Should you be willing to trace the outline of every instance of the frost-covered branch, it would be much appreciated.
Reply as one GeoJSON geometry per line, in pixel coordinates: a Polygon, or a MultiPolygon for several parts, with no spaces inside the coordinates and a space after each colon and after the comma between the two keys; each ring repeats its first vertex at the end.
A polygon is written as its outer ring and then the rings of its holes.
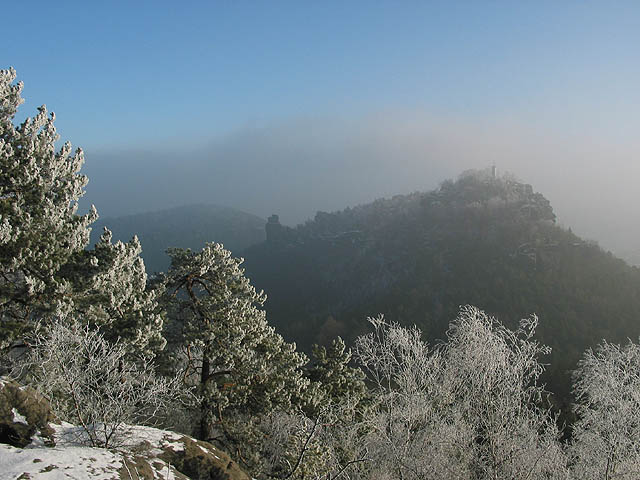
{"type": "Polygon", "coordinates": [[[35,332],[29,343],[28,351],[18,361],[13,372],[20,380],[33,386],[50,400],[54,412],[61,419],[81,425],[87,442],[94,446],[114,447],[126,442],[127,424],[157,424],[170,414],[171,409],[192,399],[178,378],[164,378],[156,375],[150,358],[141,356],[133,360],[123,342],[108,342],[99,330],[69,318],[57,318],[35,332]]]}

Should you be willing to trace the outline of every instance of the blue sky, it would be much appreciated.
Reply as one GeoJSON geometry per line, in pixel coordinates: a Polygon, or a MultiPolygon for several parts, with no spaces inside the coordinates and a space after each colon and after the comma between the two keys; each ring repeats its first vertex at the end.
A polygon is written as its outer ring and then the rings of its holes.
{"type": "MultiPolygon", "coordinates": [[[[154,2],[11,2],[3,6],[5,40],[0,46],[0,68],[14,66],[25,85],[20,120],[43,103],[56,112],[60,136],[85,149],[91,182],[86,195],[110,216],[198,199],[233,205],[264,215],[276,210],[290,223],[301,221],[319,209],[334,209],[386,195],[428,188],[470,166],[484,167],[494,157],[550,197],[563,219],[606,244],[613,245],[606,232],[624,227],[623,219],[605,227],[589,223],[594,207],[579,193],[601,188],[614,195],[617,178],[628,179],[622,190],[634,190],[633,177],[640,177],[637,159],[640,122],[640,2],[634,1],[356,1],[342,2],[267,1],[154,2]],[[320,177],[317,163],[329,158],[342,186],[319,184],[314,194],[304,199],[304,185],[320,177]],[[255,188],[265,177],[251,177],[249,169],[272,169],[285,175],[296,166],[298,185],[278,184],[274,175],[272,188],[255,188]],[[150,169],[156,169],[156,184],[186,184],[173,195],[134,194],[150,169]],[[240,165],[229,177],[238,181],[237,193],[215,177],[229,170],[228,163],[240,165]],[[561,172],[560,180],[536,173],[535,158],[561,172]],[[388,161],[362,185],[360,174],[384,163],[380,158],[369,165],[363,159],[383,155],[388,161]],[[211,182],[186,186],[205,164],[211,182]],[[573,175],[578,185],[568,194],[563,182],[573,175]],[[130,178],[123,182],[122,169],[133,166],[130,178]],[[295,202],[299,210],[286,211],[295,202]]],[[[629,204],[638,200],[630,194],[613,198],[601,214],[616,209],[632,215],[629,204]]]]}
{"type": "Polygon", "coordinates": [[[150,145],[179,138],[204,139],[242,126],[302,115],[351,115],[392,108],[420,109],[435,114],[479,117],[503,115],[553,120],[560,113],[559,122],[579,121],[582,115],[597,114],[602,109],[623,107],[619,113],[629,114],[629,101],[638,106],[640,2],[537,1],[355,2],[208,2],[12,2],[2,7],[6,16],[3,64],[14,66],[25,83],[26,113],[42,102],[57,112],[60,131],[87,149],[150,145]]]}

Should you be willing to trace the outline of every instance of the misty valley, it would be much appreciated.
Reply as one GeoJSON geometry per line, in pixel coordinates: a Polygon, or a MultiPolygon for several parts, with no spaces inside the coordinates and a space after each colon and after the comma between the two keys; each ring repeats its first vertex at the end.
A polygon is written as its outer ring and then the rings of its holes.
{"type": "Polygon", "coordinates": [[[13,69],[0,71],[0,466],[9,465],[9,478],[234,479],[638,479],[640,470],[640,270],[558,223],[552,204],[535,186],[492,165],[464,171],[429,191],[408,192],[331,212],[321,212],[295,228],[282,224],[277,212],[265,219],[237,208],[201,203],[118,217],[98,218],[100,207],[77,211],[88,180],[82,173],[84,153],[60,142],[52,115],[43,107],[20,123],[16,120],[22,89],[13,69]]]}

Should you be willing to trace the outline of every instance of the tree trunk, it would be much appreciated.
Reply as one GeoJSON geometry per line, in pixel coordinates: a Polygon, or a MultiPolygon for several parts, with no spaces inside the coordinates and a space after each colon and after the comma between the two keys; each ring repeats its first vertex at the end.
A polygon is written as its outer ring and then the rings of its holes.
{"type": "Polygon", "coordinates": [[[206,345],[203,351],[203,356],[201,374],[201,390],[202,398],[200,410],[201,417],[198,435],[199,440],[207,441],[211,436],[214,424],[212,408],[213,406],[210,400],[210,396],[208,393],[208,384],[210,381],[210,364],[209,360],[210,352],[210,345],[206,345]]]}

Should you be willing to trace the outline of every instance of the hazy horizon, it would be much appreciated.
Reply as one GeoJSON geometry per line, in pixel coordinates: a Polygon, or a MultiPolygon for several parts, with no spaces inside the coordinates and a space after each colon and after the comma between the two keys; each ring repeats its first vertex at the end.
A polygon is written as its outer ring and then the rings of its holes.
{"type": "Polygon", "coordinates": [[[156,210],[193,203],[211,203],[236,208],[265,218],[273,213],[279,214],[282,224],[295,225],[313,217],[317,211],[334,211],[394,195],[434,189],[445,179],[454,178],[467,169],[496,165],[499,171],[512,173],[549,199],[562,225],[627,259],[633,258],[635,239],[640,238],[640,229],[631,221],[636,211],[635,179],[640,177],[640,164],[622,162],[633,155],[636,144],[601,145],[596,138],[589,142],[559,135],[553,129],[535,128],[498,120],[492,125],[450,120],[448,124],[425,118],[399,118],[398,113],[355,120],[301,119],[273,126],[249,127],[188,152],[86,152],[87,160],[83,171],[91,178],[81,208],[94,203],[103,218],[156,210]],[[618,170],[601,167],[605,153],[618,170]],[[115,183],[111,180],[126,169],[127,175],[115,183]],[[190,160],[175,163],[181,156],[190,160]]]}
{"type": "Polygon", "coordinates": [[[636,2],[444,2],[362,2],[309,4],[284,1],[280,2],[233,3],[195,2],[180,6],[171,2],[93,4],[71,1],[61,5],[38,1],[28,6],[15,2],[6,6],[8,41],[1,48],[2,68],[15,67],[25,100],[15,120],[34,115],[43,102],[54,112],[60,137],[84,148],[89,182],[82,208],[93,202],[103,218],[200,202],[226,205],[265,217],[276,212],[285,224],[295,225],[321,211],[333,211],[383,197],[430,189],[468,169],[495,165],[529,183],[551,201],[561,224],[628,259],[640,256],[640,227],[637,223],[640,111],[640,5],[636,2]]]}

